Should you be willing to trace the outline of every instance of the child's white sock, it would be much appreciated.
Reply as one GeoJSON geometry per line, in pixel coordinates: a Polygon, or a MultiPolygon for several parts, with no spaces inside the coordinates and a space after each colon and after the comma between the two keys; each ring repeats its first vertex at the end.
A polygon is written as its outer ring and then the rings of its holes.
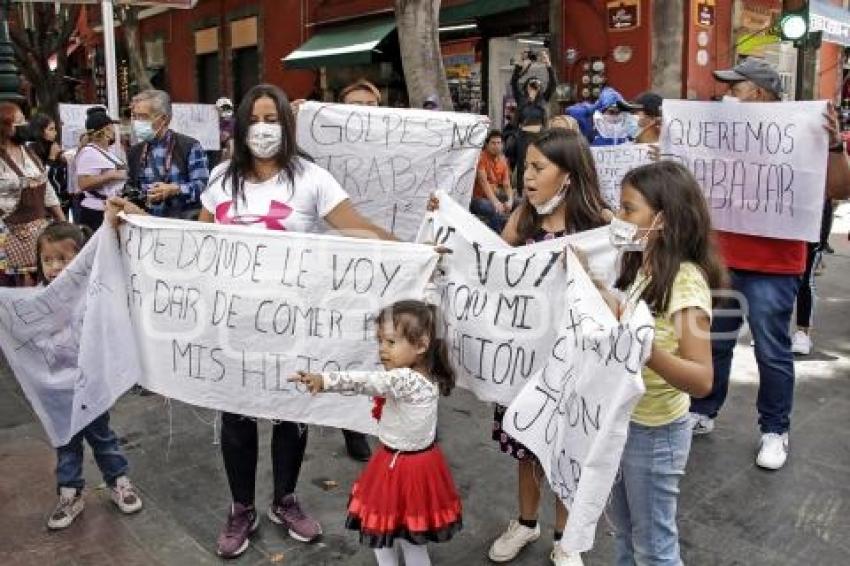
{"type": "Polygon", "coordinates": [[[378,566],[399,566],[398,561],[398,555],[395,547],[390,547],[388,548],[377,548],[373,549],[377,560],[378,566]]]}
{"type": "Polygon", "coordinates": [[[414,545],[405,540],[398,539],[398,542],[404,557],[405,566],[432,566],[426,545],[414,545]]]}

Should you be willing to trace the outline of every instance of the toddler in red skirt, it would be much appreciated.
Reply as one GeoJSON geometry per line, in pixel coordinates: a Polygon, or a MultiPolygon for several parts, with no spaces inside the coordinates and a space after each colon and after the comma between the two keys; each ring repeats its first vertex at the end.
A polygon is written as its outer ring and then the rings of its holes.
{"type": "Polygon", "coordinates": [[[379,436],[382,446],[373,456],[353,486],[348,506],[347,528],[359,531],[361,542],[374,549],[379,566],[397,566],[399,558],[394,542],[398,541],[407,566],[430,566],[426,543],[449,541],[462,527],[462,507],[450,472],[435,439],[439,396],[449,394],[454,385],[454,375],[449,365],[445,342],[437,337],[437,317],[435,307],[419,301],[400,301],[381,311],[377,319],[377,333],[380,359],[386,371],[352,371],[317,374],[300,372],[289,379],[305,383],[313,394],[323,391],[349,392],[377,396],[373,414],[379,421],[379,436]]]}

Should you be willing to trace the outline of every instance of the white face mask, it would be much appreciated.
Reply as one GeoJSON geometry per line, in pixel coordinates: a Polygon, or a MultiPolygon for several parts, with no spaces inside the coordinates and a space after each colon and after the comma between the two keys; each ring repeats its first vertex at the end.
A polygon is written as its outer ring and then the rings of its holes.
{"type": "Polygon", "coordinates": [[[282,141],[282,128],[280,124],[270,123],[255,123],[250,126],[248,132],[246,142],[251,152],[256,158],[263,159],[268,159],[274,156],[279,151],[282,141]]]}
{"type": "Polygon", "coordinates": [[[609,239],[612,245],[620,252],[641,252],[645,251],[651,231],[656,230],[656,223],[658,219],[657,213],[650,226],[643,235],[637,240],[634,239],[639,229],[637,225],[620,219],[615,217],[609,225],[609,239]]]}
{"type": "Polygon", "coordinates": [[[628,122],[626,114],[622,113],[615,115],[604,114],[596,110],[594,117],[594,127],[600,136],[609,139],[622,140],[628,138],[630,125],[628,122]]]}
{"type": "Polygon", "coordinates": [[[724,95],[722,98],[722,102],[726,103],[730,102],[733,103],[737,103],[741,102],[739,98],[734,96],[728,95],[724,95]]]}
{"type": "Polygon", "coordinates": [[[565,198],[566,194],[566,187],[564,187],[555,195],[547,201],[539,205],[537,205],[532,203],[537,213],[542,216],[546,216],[555,211],[565,198]]]}

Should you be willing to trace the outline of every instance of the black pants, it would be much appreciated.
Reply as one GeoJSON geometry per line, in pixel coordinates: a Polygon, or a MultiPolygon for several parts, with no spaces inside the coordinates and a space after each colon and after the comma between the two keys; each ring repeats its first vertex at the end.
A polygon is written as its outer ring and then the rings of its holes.
{"type": "MultiPolygon", "coordinates": [[[[256,420],[251,418],[229,413],[222,413],[221,445],[224,462],[233,501],[245,505],[253,505],[255,497],[255,486],[258,455],[258,429],[256,420]]],[[[284,421],[273,425],[271,453],[274,488],[274,500],[277,501],[295,491],[307,443],[307,425],[284,421]]]]}
{"type": "Polygon", "coordinates": [[[819,243],[808,242],[807,245],[807,255],[806,270],[802,277],[797,296],[796,311],[796,322],[798,328],[810,328],[814,309],[815,291],[815,287],[814,270],[822,254],[821,248],[819,243]]]}
{"type": "Polygon", "coordinates": [[[93,232],[98,230],[104,219],[104,211],[96,210],[81,206],[79,210],[80,215],[78,223],[89,227],[93,232]]]}

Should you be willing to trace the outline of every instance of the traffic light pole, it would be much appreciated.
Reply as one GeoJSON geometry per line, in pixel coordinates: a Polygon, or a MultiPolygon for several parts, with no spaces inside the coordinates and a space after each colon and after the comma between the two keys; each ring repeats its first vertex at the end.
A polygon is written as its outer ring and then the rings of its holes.
{"type": "MultiPolygon", "coordinates": [[[[796,54],[795,87],[794,100],[802,100],[804,95],[805,85],[804,77],[806,70],[806,59],[808,52],[808,32],[799,41],[795,42],[796,54]]],[[[808,0],[783,0],[783,13],[802,10],[808,8],[808,0]]],[[[808,18],[806,18],[807,22],[808,29],[808,18]]]]}

